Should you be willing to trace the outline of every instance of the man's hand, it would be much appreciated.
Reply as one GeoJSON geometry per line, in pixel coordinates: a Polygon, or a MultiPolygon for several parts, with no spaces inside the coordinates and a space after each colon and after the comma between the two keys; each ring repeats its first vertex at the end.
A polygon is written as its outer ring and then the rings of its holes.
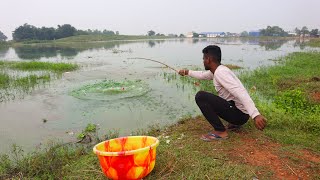
{"type": "Polygon", "coordinates": [[[183,76],[188,75],[189,70],[185,69],[181,70],[179,70],[179,74],[183,76]]]}
{"type": "Polygon", "coordinates": [[[265,117],[261,116],[263,115],[259,115],[254,118],[255,126],[257,129],[262,130],[264,129],[267,123],[265,117]]]}

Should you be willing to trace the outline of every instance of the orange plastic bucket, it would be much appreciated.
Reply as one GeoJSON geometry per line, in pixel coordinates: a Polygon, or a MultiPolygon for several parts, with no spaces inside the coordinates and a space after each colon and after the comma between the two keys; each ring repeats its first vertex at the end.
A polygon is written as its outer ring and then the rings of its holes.
{"type": "Polygon", "coordinates": [[[149,136],[129,136],[127,137],[122,137],[105,141],[98,144],[94,146],[93,150],[98,156],[103,173],[109,178],[112,179],[131,180],[144,178],[146,176],[152,171],[155,165],[156,155],[156,148],[159,144],[159,140],[157,138],[149,136]]]}

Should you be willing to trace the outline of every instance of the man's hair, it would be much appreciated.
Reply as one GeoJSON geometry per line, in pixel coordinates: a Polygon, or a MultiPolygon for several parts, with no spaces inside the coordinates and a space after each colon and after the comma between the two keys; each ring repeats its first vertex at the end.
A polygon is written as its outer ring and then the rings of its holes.
{"type": "Polygon", "coordinates": [[[202,50],[202,53],[208,56],[208,55],[212,57],[219,63],[221,62],[221,50],[219,46],[214,45],[210,45],[206,47],[202,50]]]}

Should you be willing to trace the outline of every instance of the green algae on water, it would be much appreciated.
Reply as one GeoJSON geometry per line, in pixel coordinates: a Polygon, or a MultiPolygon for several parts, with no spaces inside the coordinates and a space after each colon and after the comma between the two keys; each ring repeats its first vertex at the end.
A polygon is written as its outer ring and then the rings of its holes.
{"type": "Polygon", "coordinates": [[[125,81],[103,80],[103,81],[92,84],[88,84],[75,90],[71,91],[71,95],[77,98],[81,99],[102,100],[112,100],[126,98],[136,97],[141,96],[145,94],[150,91],[150,87],[144,82],[140,80],[131,81],[127,80],[125,81]]]}

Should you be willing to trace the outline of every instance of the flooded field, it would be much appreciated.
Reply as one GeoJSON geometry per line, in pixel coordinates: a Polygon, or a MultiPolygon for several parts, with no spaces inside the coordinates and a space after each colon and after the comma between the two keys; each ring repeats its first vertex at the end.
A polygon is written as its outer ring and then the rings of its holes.
{"type": "MultiPolygon", "coordinates": [[[[135,60],[127,58],[140,57],[158,60],[178,69],[183,68],[193,69],[202,68],[202,50],[206,45],[217,44],[222,48],[222,63],[236,65],[244,68],[237,71],[251,70],[261,66],[266,66],[278,63],[274,59],[284,56],[291,52],[313,50],[297,40],[274,40],[262,41],[251,39],[214,39],[187,39],[165,40],[125,41],[86,43],[74,43],[39,45],[27,45],[0,49],[0,60],[7,61],[29,61],[74,63],[81,67],[77,70],[64,73],[40,84],[36,86],[26,93],[16,90],[10,90],[10,98],[2,98],[0,105],[0,152],[7,151],[14,142],[28,149],[52,139],[61,139],[67,141],[75,140],[77,134],[89,123],[98,124],[100,134],[104,134],[111,130],[116,130],[123,134],[129,134],[133,131],[156,124],[165,125],[174,123],[182,117],[188,115],[193,115],[201,114],[194,101],[194,96],[201,87],[198,81],[186,84],[182,83],[180,77],[173,75],[175,72],[157,63],[143,60],[135,60]],[[93,86],[96,90],[89,90],[93,86]]],[[[42,73],[37,71],[0,70],[18,76],[25,76],[36,73],[42,73]]],[[[1,88],[2,96],[6,96],[1,88]]]]}

